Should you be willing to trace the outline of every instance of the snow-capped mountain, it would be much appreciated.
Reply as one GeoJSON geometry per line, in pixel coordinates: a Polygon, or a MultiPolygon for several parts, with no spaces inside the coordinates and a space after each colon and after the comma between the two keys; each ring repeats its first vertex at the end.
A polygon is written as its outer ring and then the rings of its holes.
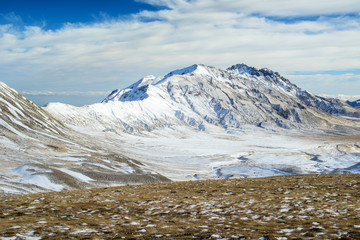
{"type": "Polygon", "coordinates": [[[0,163],[0,195],[67,189],[74,189],[99,186],[120,185],[130,183],[140,183],[166,181],[167,179],[147,169],[136,161],[108,149],[95,142],[93,137],[71,130],[53,117],[46,111],[0,81],[0,150],[1,154],[0,163]]]}
{"type": "Polygon", "coordinates": [[[267,69],[257,69],[243,64],[235,65],[225,70],[197,64],[186,68],[173,71],[161,78],[150,76],[144,78],[127,88],[115,90],[100,103],[79,108],[58,103],[51,104],[46,108],[53,116],[69,125],[86,132],[96,132],[98,141],[105,142],[131,158],[138,159],[155,171],[173,180],[239,177],[255,177],[290,174],[345,172],[359,172],[358,166],[360,153],[360,127],[359,110],[340,102],[318,97],[301,89],[277,73],[267,69]]]}
{"type": "Polygon", "coordinates": [[[356,117],[360,117],[360,111],[351,108],[339,101],[319,97],[301,89],[277,73],[267,69],[258,69],[241,64],[235,65],[225,70],[197,64],[189,67],[171,72],[162,78],[151,76],[145,77],[127,88],[114,90],[102,103],[79,108],[57,104],[52,104],[47,108],[54,116],[70,124],[84,126],[105,131],[125,131],[131,133],[145,131],[150,131],[157,128],[184,125],[205,131],[214,127],[220,127],[227,130],[234,129],[241,129],[249,125],[271,129],[277,128],[288,129],[306,129],[321,128],[325,129],[339,123],[339,119],[329,116],[327,113],[356,117]]]}

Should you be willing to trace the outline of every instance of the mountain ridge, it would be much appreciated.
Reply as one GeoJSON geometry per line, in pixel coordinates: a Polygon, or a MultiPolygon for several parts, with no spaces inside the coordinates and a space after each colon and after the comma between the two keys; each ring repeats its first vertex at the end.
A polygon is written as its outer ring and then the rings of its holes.
{"type": "MultiPolygon", "coordinates": [[[[328,99],[314,95],[300,88],[276,72],[266,68],[258,69],[242,64],[237,64],[223,70],[201,64],[195,64],[188,67],[172,71],[160,79],[153,76],[146,77],[124,89],[117,89],[104,99],[101,103],[118,102],[138,102],[140,110],[147,112],[147,117],[152,115],[155,121],[161,120],[161,125],[170,125],[172,121],[176,122],[180,121],[191,126],[204,131],[209,124],[221,126],[225,129],[230,128],[240,128],[241,125],[248,124],[270,128],[275,126],[285,129],[296,128],[327,127],[333,125],[328,122],[326,113],[350,117],[360,117],[360,111],[353,109],[340,101],[333,99],[328,99]],[[155,106],[145,106],[144,100],[150,97],[154,104],[162,105],[162,110],[166,111],[167,115],[157,112],[155,106]],[[168,117],[172,120],[167,121],[168,117]]],[[[142,123],[130,122],[125,122],[124,125],[132,126],[128,129],[135,129],[145,125],[147,129],[153,128],[151,121],[143,118],[134,108],[131,114],[142,123]]],[[[130,118],[121,114],[119,119],[130,118]]]]}

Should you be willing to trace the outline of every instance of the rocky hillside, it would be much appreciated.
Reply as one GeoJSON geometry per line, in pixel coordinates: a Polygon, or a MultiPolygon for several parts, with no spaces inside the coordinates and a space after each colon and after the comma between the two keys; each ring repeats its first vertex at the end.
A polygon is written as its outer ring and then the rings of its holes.
{"type": "Polygon", "coordinates": [[[342,174],[344,175],[305,175],[273,177],[269,178],[197,181],[131,186],[74,191],[57,192],[0,198],[0,237],[6,238],[33,239],[178,239],[360,239],[360,202],[359,193],[360,175],[342,174]]]}

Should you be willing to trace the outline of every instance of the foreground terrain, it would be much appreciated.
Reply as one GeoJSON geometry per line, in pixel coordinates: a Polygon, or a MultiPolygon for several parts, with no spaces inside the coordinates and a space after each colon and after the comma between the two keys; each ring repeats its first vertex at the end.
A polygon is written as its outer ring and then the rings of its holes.
{"type": "Polygon", "coordinates": [[[360,239],[360,175],[356,174],[300,175],[261,178],[209,180],[140,185],[45,193],[0,198],[0,236],[4,239],[69,239],[73,238],[96,239],[143,239],[156,238],[179,239],[195,238],[202,239],[317,239],[360,239]]]}

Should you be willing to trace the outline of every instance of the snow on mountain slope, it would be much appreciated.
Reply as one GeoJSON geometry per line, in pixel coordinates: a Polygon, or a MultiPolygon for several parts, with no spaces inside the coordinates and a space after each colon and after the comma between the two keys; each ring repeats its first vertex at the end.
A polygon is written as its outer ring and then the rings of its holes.
{"type": "Polygon", "coordinates": [[[242,64],[231,67],[227,70],[223,70],[203,65],[195,65],[182,69],[174,71],[161,78],[150,76],[144,78],[127,88],[113,91],[101,104],[96,104],[79,108],[54,103],[49,105],[46,109],[57,118],[72,125],[88,127],[99,130],[120,132],[124,131],[132,133],[152,130],[157,128],[184,125],[203,131],[216,127],[220,127],[224,129],[241,129],[249,125],[270,129],[311,129],[318,128],[325,129],[338,124],[350,125],[353,123],[344,123],[340,120],[330,116],[326,113],[334,113],[357,117],[360,111],[348,107],[343,104],[315,96],[301,89],[276,73],[268,69],[255,69],[242,64]]]}
{"type": "Polygon", "coordinates": [[[0,108],[1,106],[0,115],[0,128],[4,131],[24,137],[24,135],[20,133],[25,130],[33,133],[34,132],[40,133],[44,132],[49,133],[60,134],[61,136],[64,127],[63,125],[37,105],[34,104],[11,88],[4,84],[5,83],[0,82],[0,108]]]}
{"type": "Polygon", "coordinates": [[[162,78],[151,76],[146,77],[127,88],[114,90],[102,103],[81,107],[75,107],[58,103],[49,104],[45,109],[55,117],[74,129],[97,135],[98,141],[132,158],[138,159],[151,169],[173,180],[239,177],[254,177],[284,174],[325,173],[338,172],[359,172],[357,165],[360,161],[360,119],[356,118],[359,110],[331,100],[318,97],[302,90],[277,73],[267,69],[257,69],[241,64],[224,70],[198,64],[171,72],[162,78]]]}
{"type": "Polygon", "coordinates": [[[314,95],[307,91],[301,89],[287,79],[283,77],[278,73],[266,68],[258,70],[255,68],[247,66],[243,64],[238,64],[227,69],[236,74],[244,75],[250,78],[259,81],[270,89],[276,89],[280,91],[284,91],[294,97],[303,104],[311,108],[326,112],[335,115],[340,115],[360,118],[360,112],[355,109],[350,108],[338,99],[330,98],[326,98],[314,95]]]}
{"type": "Polygon", "coordinates": [[[52,190],[73,189],[88,187],[119,185],[130,183],[139,183],[167,181],[167,179],[146,168],[143,164],[103,147],[95,141],[93,137],[71,130],[53,117],[43,109],[30,101],[0,81],[0,150],[1,154],[0,163],[0,195],[35,192],[52,190]]]}

